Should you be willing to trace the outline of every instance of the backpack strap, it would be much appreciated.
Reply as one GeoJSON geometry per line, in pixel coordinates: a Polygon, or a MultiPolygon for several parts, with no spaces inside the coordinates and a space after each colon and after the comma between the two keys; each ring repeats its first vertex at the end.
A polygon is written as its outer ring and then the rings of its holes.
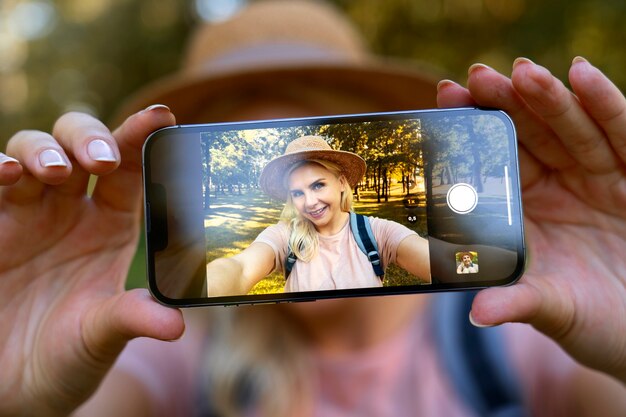
{"type": "Polygon", "coordinates": [[[468,407],[474,410],[476,415],[488,417],[519,417],[526,416],[517,377],[511,365],[501,327],[479,328],[472,325],[468,318],[475,292],[453,292],[436,294],[433,298],[431,312],[434,338],[442,368],[446,371],[453,387],[468,407]]]}
{"type": "Polygon", "coordinates": [[[376,275],[382,280],[384,276],[384,271],[382,267],[381,259],[377,244],[368,219],[363,215],[352,212],[350,212],[350,223],[352,234],[361,251],[366,255],[376,275]]]}
{"type": "Polygon", "coordinates": [[[284,271],[285,279],[287,279],[291,272],[297,260],[297,258],[292,249],[290,244],[288,244],[288,248],[286,257],[285,258],[284,267],[284,271]]]}

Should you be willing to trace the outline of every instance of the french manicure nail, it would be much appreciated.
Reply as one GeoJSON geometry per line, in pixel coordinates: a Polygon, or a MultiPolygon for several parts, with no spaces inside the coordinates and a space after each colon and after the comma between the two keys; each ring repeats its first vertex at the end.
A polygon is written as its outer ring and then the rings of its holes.
{"type": "Polygon", "coordinates": [[[482,324],[478,323],[473,319],[471,311],[470,310],[469,316],[469,320],[472,325],[479,328],[485,328],[494,327],[491,325],[482,324]]]}
{"type": "Polygon", "coordinates": [[[110,146],[107,142],[101,139],[95,139],[90,142],[87,147],[87,152],[90,158],[95,161],[104,162],[113,162],[117,161],[117,159],[114,152],[110,146]]]}
{"type": "Polygon", "coordinates": [[[147,107],[143,110],[142,109],[141,113],[151,112],[150,111],[159,109],[163,109],[169,111],[170,111],[170,108],[168,106],[161,104],[154,104],[147,107]]]}
{"type": "Polygon", "coordinates": [[[513,63],[513,67],[514,69],[517,65],[524,64],[534,64],[534,62],[529,59],[525,57],[519,57],[515,59],[513,63]]]}
{"type": "Polygon", "coordinates": [[[456,83],[448,79],[444,79],[440,81],[439,81],[437,85],[437,91],[438,91],[445,86],[454,85],[459,85],[456,83]]]}
{"type": "Polygon", "coordinates": [[[491,70],[492,68],[484,64],[480,63],[475,63],[470,66],[468,70],[468,75],[472,74],[472,73],[478,69],[489,69],[491,70]]]}
{"type": "Polygon", "coordinates": [[[0,155],[0,164],[11,163],[19,163],[19,161],[11,157],[1,154],[0,155]]]}
{"type": "Polygon", "coordinates": [[[46,149],[40,153],[39,158],[40,164],[44,167],[66,167],[67,163],[59,152],[53,149],[46,149]]]}

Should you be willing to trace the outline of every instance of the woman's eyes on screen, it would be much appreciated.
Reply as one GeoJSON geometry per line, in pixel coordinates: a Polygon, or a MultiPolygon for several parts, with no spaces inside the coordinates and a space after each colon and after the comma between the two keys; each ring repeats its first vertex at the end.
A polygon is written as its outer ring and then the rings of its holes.
{"type": "Polygon", "coordinates": [[[312,190],[316,191],[321,189],[326,185],[322,182],[315,182],[311,187],[312,190]]]}

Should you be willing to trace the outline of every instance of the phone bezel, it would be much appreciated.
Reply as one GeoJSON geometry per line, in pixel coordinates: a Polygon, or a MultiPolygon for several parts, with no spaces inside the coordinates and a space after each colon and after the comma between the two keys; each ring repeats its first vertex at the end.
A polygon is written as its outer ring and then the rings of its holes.
{"type": "Polygon", "coordinates": [[[157,130],[148,137],[143,147],[144,205],[145,212],[144,231],[146,239],[146,255],[148,278],[148,288],[155,299],[168,306],[180,307],[251,304],[312,301],[319,299],[359,297],[424,293],[447,291],[474,290],[494,286],[510,285],[516,282],[521,276],[525,267],[526,253],[524,238],[523,211],[521,200],[521,189],[515,127],[510,117],[502,110],[471,107],[354,114],[300,118],[295,118],[171,126],[157,130]],[[152,192],[149,188],[152,184],[151,180],[149,156],[151,148],[157,140],[167,137],[195,136],[199,138],[200,133],[238,129],[252,129],[284,126],[319,125],[376,120],[405,119],[438,113],[451,115],[460,112],[467,114],[489,112],[499,115],[506,125],[513,143],[509,146],[513,171],[510,177],[513,184],[512,198],[519,220],[516,269],[508,276],[498,280],[476,281],[453,283],[435,283],[423,285],[376,287],[372,288],[356,288],[341,290],[330,290],[290,293],[282,293],[175,299],[167,297],[159,291],[155,274],[155,251],[157,247],[151,233],[154,228],[152,221],[159,214],[159,210],[150,199],[152,192]]]}

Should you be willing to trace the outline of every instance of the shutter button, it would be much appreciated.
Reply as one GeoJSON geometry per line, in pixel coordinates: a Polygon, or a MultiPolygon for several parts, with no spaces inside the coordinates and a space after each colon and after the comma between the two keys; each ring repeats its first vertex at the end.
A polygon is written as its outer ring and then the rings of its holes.
{"type": "Polygon", "coordinates": [[[474,210],[478,201],[478,195],[474,187],[466,183],[457,183],[448,190],[446,198],[448,205],[453,212],[460,214],[467,214],[474,210]]]}

